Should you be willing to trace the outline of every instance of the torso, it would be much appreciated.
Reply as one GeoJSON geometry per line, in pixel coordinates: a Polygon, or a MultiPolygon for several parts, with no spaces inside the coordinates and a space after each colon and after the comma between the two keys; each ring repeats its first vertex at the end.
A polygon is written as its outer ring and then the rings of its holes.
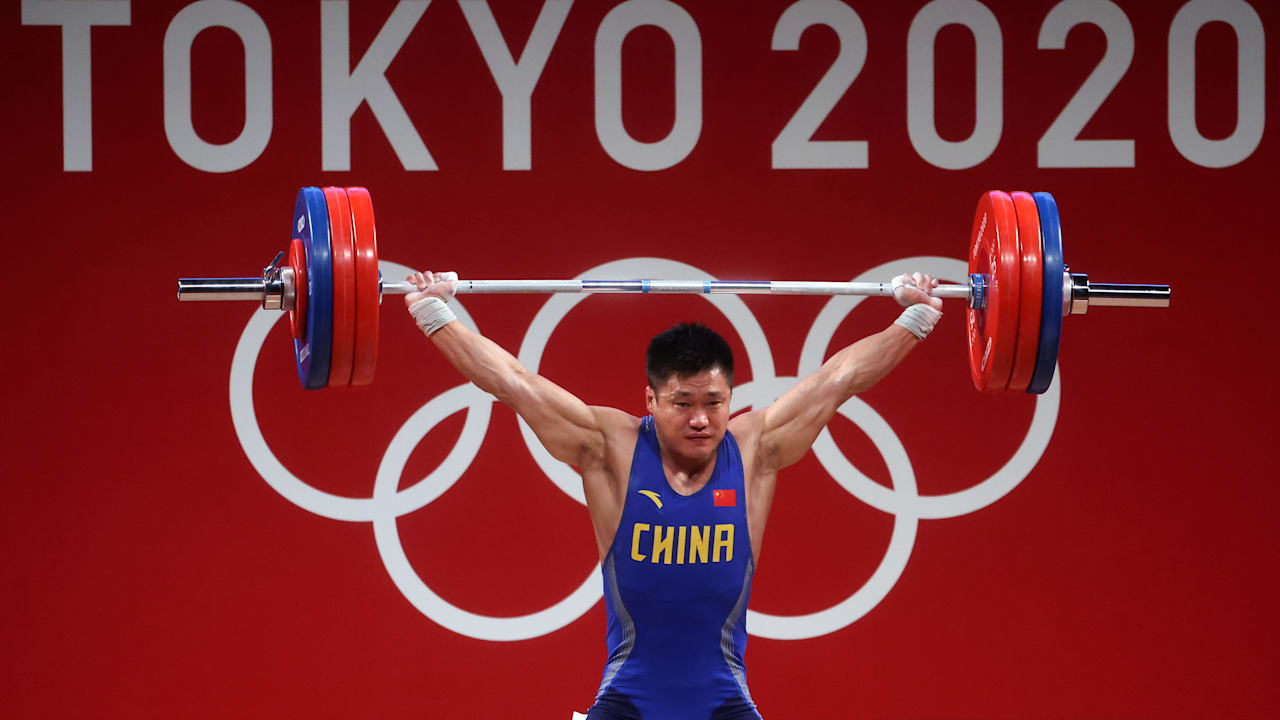
{"type": "Polygon", "coordinates": [[[635,422],[630,462],[626,463],[627,483],[602,561],[608,629],[609,654],[594,712],[604,717],[662,717],[671,720],[714,716],[759,718],[747,688],[743,658],[746,644],[745,616],[759,535],[750,530],[746,465],[731,429],[718,446],[712,465],[689,477],[671,478],[649,418],[635,422]]]}
{"type": "MultiPolygon", "coordinates": [[[[599,465],[580,468],[600,559],[604,559],[619,526],[635,448],[641,426],[641,419],[614,409],[596,407],[606,434],[605,454],[599,465]]],[[[758,459],[758,433],[750,414],[742,414],[730,421],[728,428],[736,441],[742,461],[745,483],[745,505],[752,553],[757,563],[761,553],[763,537],[774,494],[777,473],[758,459]]],[[[710,477],[715,464],[714,456],[702,471],[691,477],[676,475],[664,466],[664,474],[672,491],[681,495],[693,495],[702,489],[710,477]]]]}

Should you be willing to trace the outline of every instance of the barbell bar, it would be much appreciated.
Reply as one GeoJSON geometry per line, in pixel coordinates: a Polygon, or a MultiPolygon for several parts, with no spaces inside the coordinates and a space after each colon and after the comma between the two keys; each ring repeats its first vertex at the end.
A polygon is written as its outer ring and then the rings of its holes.
{"type": "MultiPolygon", "coordinates": [[[[1169,307],[1172,292],[1169,285],[1090,282],[1086,274],[1072,273],[1062,260],[1061,231],[1055,202],[1050,194],[990,191],[980,198],[971,234],[968,282],[938,285],[931,294],[941,298],[966,300],[971,375],[980,392],[1019,391],[1042,394],[1048,387],[1056,364],[1062,316],[1085,314],[1091,306],[1136,307],[1169,307]]],[[[295,204],[294,235],[289,252],[279,252],[258,277],[178,279],[177,296],[179,301],[254,301],[264,308],[290,312],[300,382],[307,389],[366,384],[372,380],[378,329],[377,309],[385,295],[404,295],[417,289],[412,283],[385,281],[377,271],[376,233],[370,196],[365,188],[304,188],[299,191],[295,204]]],[[[626,279],[518,280],[459,280],[457,294],[545,294],[568,293],[835,295],[893,296],[890,282],[626,279]]]]}
{"type": "MultiPolygon", "coordinates": [[[[726,294],[892,296],[891,283],[881,282],[678,280],[554,280],[550,279],[468,280],[459,279],[456,294],[583,294],[602,293],[625,294],[726,294]]],[[[178,280],[178,299],[182,301],[252,301],[261,303],[264,309],[294,310],[285,296],[289,282],[255,277],[238,278],[183,278],[178,280]]],[[[1071,287],[1068,292],[1072,301],[1067,314],[1084,314],[1088,306],[1169,307],[1171,286],[1151,284],[1123,284],[1091,282],[1085,274],[1071,274],[1071,287]]],[[[941,284],[931,292],[936,297],[971,301],[972,285],[966,284],[941,284]]],[[[418,289],[409,282],[384,282],[379,283],[381,295],[406,295],[418,289]]]]}

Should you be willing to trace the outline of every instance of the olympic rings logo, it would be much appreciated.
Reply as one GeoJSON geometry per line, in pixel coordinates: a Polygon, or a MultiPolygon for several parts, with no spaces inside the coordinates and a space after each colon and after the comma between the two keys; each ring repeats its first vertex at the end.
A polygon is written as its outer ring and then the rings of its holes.
{"type": "MultiPolygon", "coordinates": [[[[398,532],[396,518],[418,510],[452,488],[476,456],[489,426],[493,398],[467,382],[439,394],[414,413],[392,438],[377,469],[371,498],[353,498],[322,492],[287,471],[265,442],[253,408],[252,380],[259,352],[272,326],[284,315],[261,309],[251,317],[235,349],[230,376],[230,404],[235,431],[249,461],[265,481],[284,498],[310,512],[336,520],[373,523],[376,546],[390,576],[405,598],[429,619],[460,635],[490,641],[519,641],[552,633],[582,616],[603,597],[598,564],[568,596],[542,611],[518,617],[493,617],[471,613],[444,600],[427,585],[408,562],[398,532]],[[413,448],[442,420],[464,409],[467,413],[459,439],[444,461],[424,478],[401,490],[397,487],[413,448]]],[[[898,436],[876,411],[856,396],[839,408],[839,413],[862,429],[881,453],[889,471],[892,489],[882,486],[858,471],[842,454],[825,428],[812,447],[816,457],[835,482],[861,501],[896,518],[885,555],[868,581],[848,598],[824,610],[801,616],[772,615],[748,610],[747,626],[753,636],[793,640],[822,636],[852,624],[875,607],[898,581],[910,557],[920,520],[956,517],[984,508],[1006,495],[1028,475],[1046,449],[1057,420],[1060,401],[1059,371],[1048,390],[1037,398],[1030,428],[1015,454],[995,474],[966,490],[940,495],[919,495],[910,460],[898,436]]],[[[762,328],[741,298],[733,295],[705,295],[729,319],[745,346],[753,379],[734,388],[732,410],[768,405],[807,374],[817,370],[841,320],[864,298],[835,295],[820,312],[803,343],[797,377],[780,377],[775,373],[771,351],[762,328]]],[[[549,337],[568,312],[587,295],[555,295],[537,312],[517,354],[521,363],[536,373],[549,337]]],[[[592,268],[579,277],[704,279],[710,275],[690,265],[660,258],[626,258],[592,268]]],[[[867,281],[917,270],[945,279],[967,279],[967,266],[959,260],[934,256],[900,259],[869,270],[854,280],[867,281]]],[[[568,466],[553,459],[521,419],[520,432],[536,464],[559,489],[580,504],[586,504],[578,475],[568,466]]],[[[379,266],[386,277],[404,277],[412,269],[383,259],[379,266]]],[[[469,328],[477,327],[460,302],[454,302],[455,315],[469,328]]]]}

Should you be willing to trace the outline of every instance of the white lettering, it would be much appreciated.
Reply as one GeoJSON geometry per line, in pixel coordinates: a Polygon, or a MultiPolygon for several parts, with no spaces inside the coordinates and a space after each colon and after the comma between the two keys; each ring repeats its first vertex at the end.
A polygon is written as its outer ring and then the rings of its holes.
{"type": "Polygon", "coordinates": [[[504,40],[486,0],[460,0],[460,6],[503,98],[503,170],[531,170],[531,97],[574,0],[546,0],[518,63],[504,40]]]}
{"type": "Polygon", "coordinates": [[[322,168],[327,171],[347,171],[351,169],[350,148],[350,118],[361,104],[367,102],[405,170],[438,170],[437,166],[385,76],[386,70],[428,7],[430,0],[404,0],[398,3],[354,70],[350,70],[349,9],[347,0],[323,0],[321,4],[321,70],[322,168]]]}
{"type": "Polygon", "coordinates": [[[109,26],[130,26],[130,4],[128,0],[96,0],[39,2],[35,0],[23,0],[21,7],[21,23],[30,26],[61,26],[62,49],[63,161],[65,171],[92,171],[91,28],[96,25],[109,26]]]}
{"type": "Polygon", "coordinates": [[[793,169],[810,168],[868,168],[868,143],[864,141],[816,141],[811,138],[860,73],[867,57],[868,43],[865,28],[858,14],[846,4],[832,0],[799,0],[785,11],[774,28],[771,50],[798,51],[800,38],[809,27],[820,24],[829,27],[836,32],[841,48],[836,59],[771,145],[772,167],[793,169]]]}
{"type": "Polygon", "coordinates": [[[1241,0],[1193,0],[1180,7],[1170,27],[1168,46],[1168,128],[1175,147],[1187,160],[1205,167],[1220,168],[1235,165],[1250,156],[1260,143],[1265,127],[1265,33],[1259,16],[1254,8],[1241,0]],[[1203,25],[1215,21],[1226,22],[1234,30],[1237,43],[1237,124],[1230,137],[1218,140],[1205,139],[1196,124],[1196,37],[1203,25]]]}
{"type": "Polygon", "coordinates": [[[700,136],[702,124],[702,50],[700,34],[694,21],[687,11],[668,0],[628,0],[613,8],[604,18],[597,32],[595,43],[595,120],[597,135],[604,149],[615,161],[628,168],[646,171],[662,170],[680,163],[694,148],[700,136]],[[622,118],[621,51],[623,40],[634,29],[644,25],[660,27],[671,37],[675,50],[675,120],[671,131],[664,139],[651,143],[636,141],[625,129],[622,118]]]}
{"type": "Polygon", "coordinates": [[[1002,95],[1003,90],[1002,39],[999,23],[988,7],[975,0],[933,0],[919,11],[909,27],[907,47],[907,112],[909,138],[917,153],[928,162],[940,168],[956,170],[972,167],[986,160],[997,147],[1002,133],[1003,115],[1002,95]],[[938,134],[935,121],[935,62],[934,45],[938,33],[944,26],[958,23],[971,31],[975,40],[975,127],[970,137],[962,141],[946,141],[938,134]]]}
{"type": "Polygon", "coordinates": [[[164,73],[164,127],[169,144],[179,158],[194,168],[208,172],[231,172],[247,166],[260,156],[268,143],[272,130],[272,51],[270,35],[260,16],[245,4],[231,0],[200,0],[184,8],[173,18],[166,32],[163,45],[164,73]],[[191,50],[195,37],[204,30],[213,27],[225,27],[237,34],[244,47],[244,66],[245,122],[238,137],[227,144],[211,144],[199,137],[192,122],[191,69],[191,50]]]}
{"type": "Polygon", "coordinates": [[[1135,42],[1131,23],[1122,9],[1109,0],[1064,0],[1052,9],[1042,24],[1038,40],[1038,49],[1064,49],[1069,32],[1078,25],[1087,23],[1096,25],[1104,32],[1106,51],[1102,59],[1058,117],[1041,138],[1037,146],[1037,167],[1135,167],[1135,141],[1131,139],[1119,140],[1079,140],[1079,135],[1128,70],[1134,54],[1135,42]]]}

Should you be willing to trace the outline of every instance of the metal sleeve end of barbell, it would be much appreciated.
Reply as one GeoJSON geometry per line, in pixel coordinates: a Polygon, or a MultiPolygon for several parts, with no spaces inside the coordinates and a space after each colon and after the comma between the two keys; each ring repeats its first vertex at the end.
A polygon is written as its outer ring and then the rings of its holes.
{"type": "Polygon", "coordinates": [[[1069,293],[1065,295],[1064,314],[1080,315],[1086,313],[1090,306],[1141,307],[1161,308],[1170,306],[1171,298],[1171,286],[1154,284],[1123,284],[1090,282],[1086,274],[1071,273],[1069,277],[1069,293]]]}
{"type": "Polygon", "coordinates": [[[177,299],[184,302],[201,301],[256,301],[265,309],[290,311],[296,308],[295,280],[293,268],[286,266],[275,270],[266,278],[182,278],[178,280],[177,299]]]}
{"type": "Polygon", "coordinates": [[[258,301],[264,309],[291,311],[296,308],[296,291],[295,270],[291,265],[279,265],[284,255],[281,251],[264,269],[261,277],[249,278],[179,278],[176,297],[180,301],[258,301]]]}
{"type": "Polygon", "coordinates": [[[179,301],[256,301],[261,302],[266,291],[263,278],[179,278],[177,294],[179,301]]]}

